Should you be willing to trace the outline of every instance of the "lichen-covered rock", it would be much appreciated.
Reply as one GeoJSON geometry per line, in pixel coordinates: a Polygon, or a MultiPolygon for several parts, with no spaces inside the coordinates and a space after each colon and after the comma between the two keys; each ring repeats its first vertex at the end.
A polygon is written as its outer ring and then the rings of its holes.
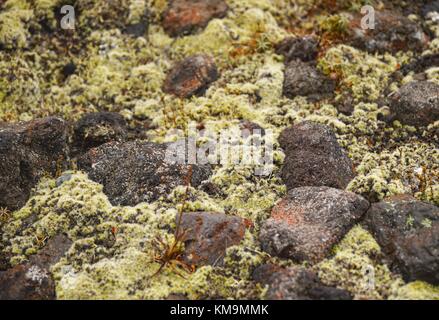
{"type": "Polygon", "coordinates": [[[401,87],[399,91],[390,96],[390,108],[395,118],[408,125],[419,126],[427,126],[435,121],[439,120],[439,85],[433,82],[427,81],[421,81],[417,82],[411,82],[401,87]]]}
{"type": "Polygon", "coordinates": [[[335,89],[335,82],[331,79],[327,77],[319,70],[315,67],[299,60],[291,60],[286,66],[283,87],[283,94],[287,97],[292,99],[298,96],[304,96],[313,101],[315,100],[319,100],[330,97],[333,93],[335,89]]]}
{"type": "Polygon", "coordinates": [[[156,200],[162,196],[166,196],[171,190],[180,185],[190,182],[192,186],[196,187],[209,177],[211,171],[209,166],[192,165],[192,174],[189,165],[179,164],[168,161],[167,152],[169,145],[138,141],[121,143],[111,142],[92,149],[78,159],[78,165],[80,169],[86,171],[91,179],[99,183],[103,184],[105,193],[113,204],[122,205],[134,205],[146,201],[146,202],[156,200]],[[191,180],[187,181],[190,176],[191,180]]]}
{"type": "Polygon", "coordinates": [[[350,21],[349,31],[352,45],[363,50],[373,53],[377,52],[381,53],[388,52],[397,53],[395,52],[410,50],[417,51],[422,50],[428,41],[428,37],[423,31],[421,26],[404,16],[394,11],[375,11],[375,29],[363,29],[361,23],[363,16],[359,15],[350,21]]]}
{"type": "Polygon", "coordinates": [[[231,246],[238,245],[244,237],[246,226],[244,220],[238,217],[225,215],[220,213],[200,212],[184,213],[182,217],[181,226],[184,233],[183,240],[185,244],[185,248],[184,259],[188,264],[200,266],[205,265],[213,265],[217,266],[223,264],[223,259],[226,253],[226,249],[231,246]]]}
{"type": "Polygon", "coordinates": [[[66,124],[62,119],[51,117],[23,123],[13,124],[0,123],[0,207],[6,207],[12,210],[17,209],[24,205],[28,198],[31,190],[42,176],[49,174],[55,175],[58,170],[63,170],[63,164],[66,159],[67,137],[66,124]]]}
{"type": "Polygon", "coordinates": [[[297,262],[308,261],[315,263],[325,258],[333,246],[338,243],[354,224],[360,220],[369,207],[369,203],[361,197],[353,193],[326,187],[301,187],[289,191],[286,197],[281,200],[272,210],[271,218],[266,221],[261,230],[260,237],[261,247],[270,254],[284,258],[289,258],[297,262]]]}
{"type": "Polygon", "coordinates": [[[346,187],[354,176],[352,163],[338,143],[335,135],[331,129],[324,125],[308,121],[306,121],[288,128],[283,131],[279,139],[281,145],[286,155],[282,171],[282,178],[288,189],[305,186],[325,186],[342,189],[346,187]]]}
{"type": "Polygon", "coordinates": [[[319,44],[317,39],[311,36],[307,36],[303,37],[290,37],[286,38],[278,44],[276,46],[276,53],[284,56],[287,63],[293,60],[299,59],[302,61],[307,62],[315,60],[317,57],[319,49],[319,44]]]}
{"type": "Polygon", "coordinates": [[[421,280],[437,284],[439,283],[439,279],[437,275],[439,271],[439,259],[437,231],[439,222],[439,208],[431,204],[419,201],[409,196],[401,196],[388,199],[379,203],[373,204],[366,214],[365,222],[389,259],[390,264],[398,267],[408,281],[421,280]]]}
{"type": "Polygon", "coordinates": [[[51,266],[55,265],[70,247],[73,242],[63,235],[58,235],[49,240],[43,249],[36,255],[30,257],[29,262],[14,267],[4,272],[0,273],[0,300],[52,300],[56,298],[55,287],[55,283],[50,272],[51,266]]]}
{"type": "Polygon", "coordinates": [[[174,37],[184,35],[186,35],[205,27],[212,18],[221,18],[226,15],[228,8],[227,3],[223,0],[170,0],[167,10],[163,13],[162,22],[163,27],[168,34],[174,37]]]}
{"type": "Polygon", "coordinates": [[[85,152],[89,149],[111,141],[122,141],[126,138],[127,132],[127,125],[125,120],[119,113],[107,112],[100,112],[96,113],[92,113],[86,114],[75,124],[73,142],[75,147],[79,149],[78,151],[85,152]]]}
{"type": "Polygon", "coordinates": [[[269,286],[265,298],[269,300],[351,300],[352,298],[348,291],[324,285],[318,278],[315,273],[302,267],[290,267],[285,269],[271,265],[263,265],[254,270],[254,276],[257,281],[269,286]]]}
{"type": "Polygon", "coordinates": [[[181,98],[188,98],[195,95],[201,95],[206,91],[210,84],[218,79],[219,74],[213,58],[207,55],[200,54],[185,58],[184,60],[176,64],[170,72],[167,77],[164,84],[163,90],[168,93],[173,94],[181,98]]]}

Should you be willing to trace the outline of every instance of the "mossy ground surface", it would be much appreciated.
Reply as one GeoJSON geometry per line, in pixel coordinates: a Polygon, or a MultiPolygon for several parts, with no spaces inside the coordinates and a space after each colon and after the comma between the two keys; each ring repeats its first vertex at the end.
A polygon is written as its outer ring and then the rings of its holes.
{"type": "MultiPolygon", "coordinates": [[[[80,0],[74,1],[80,12],[75,32],[58,31],[53,9],[65,2],[61,0],[6,0],[0,15],[0,121],[12,122],[53,115],[76,121],[83,113],[99,111],[117,111],[134,127],[145,126],[150,140],[160,142],[175,140],[174,129],[185,130],[191,121],[216,131],[244,120],[252,121],[278,134],[289,125],[307,119],[329,125],[336,133],[340,143],[347,151],[356,168],[357,176],[348,186],[349,190],[374,200],[401,193],[411,194],[420,199],[439,205],[439,151],[433,139],[439,123],[434,123],[422,130],[396,122],[386,123],[379,120],[389,109],[373,103],[388,86],[396,90],[402,83],[391,83],[391,74],[412,57],[411,53],[373,55],[335,41],[320,56],[318,65],[325,74],[338,76],[340,98],[345,91],[351,93],[354,100],[354,112],[348,116],[338,112],[336,106],[326,101],[313,103],[302,97],[288,99],[282,96],[284,58],[275,53],[274,45],[291,33],[302,34],[317,30],[339,32],[344,23],[322,4],[313,16],[304,15],[318,2],[309,1],[227,0],[230,10],[225,18],[212,20],[205,29],[195,34],[174,39],[166,34],[160,24],[160,16],[166,7],[166,0],[124,0],[114,1],[80,0]],[[203,96],[182,100],[166,94],[161,89],[167,73],[174,63],[188,55],[202,52],[214,56],[222,75],[203,96]],[[121,25],[138,22],[145,7],[150,9],[149,26],[146,36],[136,38],[121,32],[121,25]],[[77,67],[75,73],[66,78],[61,70],[71,62],[77,67]]],[[[65,172],[69,180],[59,185],[54,177],[42,180],[25,207],[13,213],[11,219],[1,227],[0,249],[10,254],[12,264],[21,263],[41,248],[45,240],[62,231],[75,241],[66,256],[52,269],[58,299],[161,299],[173,294],[180,294],[192,299],[213,298],[261,298],[265,289],[250,280],[253,267],[268,261],[283,264],[291,263],[272,258],[261,252],[257,238],[260,225],[269,215],[271,209],[287,190],[278,176],[284,155],[275,140],[273,174],[268,177],[256,177],[252,167],[216,166],[210,181],[222,191],[214,197],[193,188],[185,210],[222,212],[251,219],[254,224],[241,245],[228,249],[224,267],[201,267],[184,279],[169,268],[151,278],[159,266],[154,260],[156,252],[152,244],[158,236],[171,242],[175,217],[185,190],[178,187],[168,198],[131,207],[112,206],[102,190],[102,186],[91,181],[81,172],[65,172]]],[[[419,282],[406,284],[381,263],[379,246],[368,232],[356,226],[334,250],[333,256],[313,267],[325,283],[349,290],[356,298],[390,299],[408,299],[439,298],[438,289],[419,282]],[[377,280],[372,286],[363,271],[372,265],[377,280]]],[[[340,1],[337,10],[356,11],[364,1],[340,1]]],[[[439,31],[432,26],[436,36],[424,54],[439,51],[439,31]]],[[[439,81],[437,69],[427,72],[431,81],[439,81]]]]}

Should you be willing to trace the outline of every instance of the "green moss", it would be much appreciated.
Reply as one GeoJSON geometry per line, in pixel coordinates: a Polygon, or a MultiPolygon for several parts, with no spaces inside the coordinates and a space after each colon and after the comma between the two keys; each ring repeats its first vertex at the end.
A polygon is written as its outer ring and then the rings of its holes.
{"type": "MultiPolygon", "coordinates": [[[[263,11],[257,8],[251,8],[235,16],[231,15],[229,18],[212,20],[202,33],[177,39],[173,45],[173,49],[177,58],[202,52],[210,54],[218,58],[217,63],[221,66],[225,67],[232,63],[236,63],[237,57],[233,55],[233,50],[249,55],[258,49],[258,43],[262,38],[269,44],[262,49],[269,49],[271,44],[276,43],[282,39],[286,34],[283,30],[279,28],[274,18],[269,12],[263,11]]],[[[241,53],[237,55],[241,58],[241,53]]]]}
{"type": "Polygon", "coordinates": [[[315,267],[321,280],[325,283],[329,285],[340,287],[349,291],[354,295],[356,299],[385,299],[392,294],[403,284],[402,280],[392,274],[389,270],[387,266],[379,262],[380,248],[372,236],[358,225],[351,230],[334,250],[334,256],[321,262],[315,267]]]}
{"type": "MultiPolygon", "coordinates": [[[[11,263],[15,264],[25,261],[29,255],[37,253],[40,249],[40,244],[37,239],[50,238],[59,233],[64,233],[74,242],[65,257],[52,269],[56,282],[57,298],[62,299],[156,299],[165,298],[171,294],[181,294],[193,299],[209,297],[238,298],[260,295],[262,289],[252,283],[249,279],[251,268],[262,261],[251,251],[258,249],[254,236],[248,233],[242,246],[232,247],[227,255],[225,268],[202,267],[192,274],[187,274],[184,280],[177,271],[169,267],[155,277],[151,277],[160,267],[154,259],[157,253],[153,244],[159,236],[166,242],[171,242],[173,237],[169,230],[175,227],[175,217],[185,191],[184,187],[177,187],[169,197],[152,204],[143,203],[133,207],[113,207],[102,191],[102,186],[91,181],[84,174],[77,172],[65,172],[71,178],[57,187],[54,180],[43,180],[36,188],[32,197],[24,208],[14,213],[11,222],[3,226],[1,242],[5,252],[12,254],[11,263]],[[24,223],[30,219],[36,222],[24,223]]],[[[219,202],[208,197],[205,193],[192,189],[185,210],[192,211],[224,211],[219,202]]]]}
{"type": "Polygon", "coordinates": [[[390,299],[395,300],[439,300],[439,288],[431,285],[427,283],[419,281],[415,281],[417,282],[412,282],[401,287],[398,291],[396,295],[390,297],[390,299]]]}
{"type": "Polygon", "coordinates": [[[33,17],[33,10],[28,9],[24,1],[12,1],[10,0],[4,4],[5,11],[0,12],[0,45],[8,49],[27,48],[29,35],[26,23],[33,17]]]}
{"type": "Polygon", "coordinates": [[[340,78],[341,84],[347,89],[351,91],[354,98],[359,100],[365,98],[373,101],[377,99],[386,86],[390,75],[397,69],[399,61],[394,57],[390,55],[378,56],[373,56],[361,51],[345,45],[340,45],[336,47],[331,48],[319,62],[320,68],[328,75],[332,75],[340,78]]]}

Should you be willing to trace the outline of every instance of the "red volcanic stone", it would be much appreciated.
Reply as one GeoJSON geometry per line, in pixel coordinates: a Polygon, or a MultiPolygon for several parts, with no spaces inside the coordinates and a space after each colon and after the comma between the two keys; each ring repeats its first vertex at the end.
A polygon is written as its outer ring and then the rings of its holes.
{"type": "Polygon", "coordinates": [[[273,208],[271,218],[266,221],[261,230],[260,240],[263,250],[274,256],[278,256],[282,258],[289,258],[297,262],[309,261],[313,263],[320,261],[328,255],[332,247],[339,242],[354,224],[358,222],[369,207],[369,203],[363,198],[353,193],[327,187],[300,187],[292,190],[273,208]]]}
{"type": "Polygon", "coordinates": [[[212,57],[202,54],[201,54],[188,57],[174,66],[168,75],[163,86],[163,91],[167,93],[172,94],[180,98],[188,98],[195,95],[201,95],[206,91],[210,84],[218,79],[219,75],[216,65],[212,57]]]}
{"type": "Polygon", "coordinates": [[[164,13],[162,19],[162,24],[165,30],[169,35],[174,36],[186,35],[205,27],[211,19],[224,17],[227,13],[228,7],[224,0],[174,0],[169,3],[167,10],[164,13]]]}
{"type": "Polygon", "coordinates": [[[181,226],[184,231],[184,236],[183,240],[185,244],[185,250],[184,259],[188,264],[200,266],[205,265],[221,265],[227,248],[231,246],[238,245],[244,237],[245,231],[250,224],[245,220],[235,216],[231,216],[219,213],[201,212],[196,212],[192,213],[184,213],[182,217],[182,222],[181,226]]]}

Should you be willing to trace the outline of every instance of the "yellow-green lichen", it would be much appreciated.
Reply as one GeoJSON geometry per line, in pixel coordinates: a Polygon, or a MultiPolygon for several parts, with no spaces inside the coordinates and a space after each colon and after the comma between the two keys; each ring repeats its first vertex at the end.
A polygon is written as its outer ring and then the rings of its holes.
{"type": "Polygon", "coordinates": [[[402,280],[392,274],[389,270],[387,266],[379,262],[379,258],[381,251],[379,246],[371,235],[359,226],[355,226],[334,249],[334,256],[319,263],[315,267],[321,280],[326,284],[339,287],[347,290],[353,294],[356,299],[385,299],[403,284],[402,280]]]}

